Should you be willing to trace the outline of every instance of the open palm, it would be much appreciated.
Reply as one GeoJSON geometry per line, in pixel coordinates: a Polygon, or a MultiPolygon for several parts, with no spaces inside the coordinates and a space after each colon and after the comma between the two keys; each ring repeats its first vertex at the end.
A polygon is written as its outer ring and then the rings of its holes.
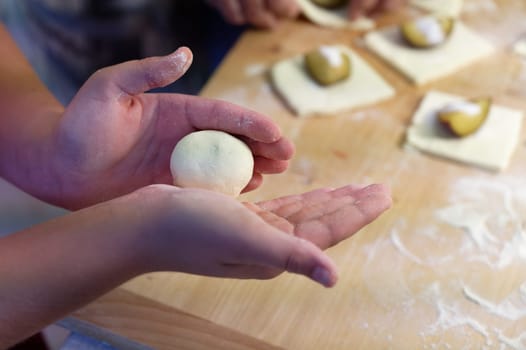
{"type": "Polygon", "coordinates": [[[253,178],[245,190],[250,190],[259,186],[265,173],[276,173],[284,171],[293,152],[293,145],[282,137],[278,126],[265,116],[226,102],[179,94],[157,93],[144,93],[151,89],[168,85],[183,75],[191,64],[192,54],[188,48],[180,48],[171,55],[127,62],[98,71],[83,86],[67,108],[57,130],[52,173],[59,174],[56,183],[55,198],[44,198],[54,203],[71,208],[78,208],[113,198],[152,183],[172,183],[169,167],[170,154],[178,140],[193,131],[204,129],[222,130],[239,136],[249,145],[255,157],[255,170],[253,178]]]}
{"type": "Polygon", "coordinates": [[[215,192],[191,188],[181,189],[175,186],[153,185],[136,191],[141,203],[147,203],[138,226],[146,225],[148,243],[140,245],[148,247],[147,261],[153,266],[148,271],[171,270],[203,275],[223,277],[269,279],[286,271],[302,274],[314,279],[326,286],[332,286],[337,280],[336,264],[322,251],[350,237],[375,219],[391,206],[390,190],[384,185],[357,186],[351,185],[335,189],[320,189],[301,194],[282,197],[258,203],[241,203],[228,196],[215,192]],[[320,266],[327,272],[320,275],[315,271],[320,266]],[[154,220],[148,226],[149,213],[153,213],[154,220]]]}
{"type": "Polygon", "coordinates": [[[385,185],[371,185],[366,187],[354,185],[349,185],[336,189],[323,188],[301,194],[288,196],[257,203],[244,203],[247,207],[256,213],[268,223],[284,231],[311,242],[323,249],[328,248],[347,238],[372,221],[391,205],[390,192],[385,185]]]}

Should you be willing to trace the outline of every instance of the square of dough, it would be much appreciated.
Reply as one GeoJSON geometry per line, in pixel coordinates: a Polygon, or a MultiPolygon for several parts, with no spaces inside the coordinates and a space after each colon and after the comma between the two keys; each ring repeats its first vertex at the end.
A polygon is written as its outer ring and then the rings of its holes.
{"type": "Polygon", "coordinates": [[[520,56],[526,59],[526,37],[522,37],[514,44],[513,49],[513,51],[520,56]]]}
{"type": "Polygon", "coordinates": [[[326,9],[315,4],[310,0],[297,0],[298,3],[303,13],[308,19],[314,23],[324,27],[348,29],[360,31],[372,30],[375,26],[375,22],[369,18],[363,17],[351,21],[348,16],[348,5],[335,9],[326,9]]]}
{"type": "Polygon", "coordinates": [[[447,76],[476,61],[494,52],[494,47],[483,38],[468,28],[461,21],[457,21],[450,36],[442,45],[429,49],[418,49],[410,47],[403,39],[397,26],[368,33],[365,37],[365,43],[368,48],[382,58],[414,83],[420,85],[447,76]]]}
{"type": "Polygon", "coordinates": [[[451,136],[438,121],[436,112],[451,102],[465,100],[464,97],[433,91],[426,95],[413,117],[411,126],[408,128],[406,143],[425,152],[495,171],[504,170],[508,165],[513,153],[519,142],[523,117],[522,111],[512,109],[496,105],[492,105],[484,123],[474,134],[461,138],[451,136]]]}
{"type": "Polygon", "coordinates": [[[463,0],[411,0],[410,3],[411,5],[430,12],[437,15],[449,16],[453,17],[457,17],[461,14],[463,4],[463,0]]]}
{"type": "Polygon", "coordinates": [[[336,46],[351,58],[351,75],[347,79],[329,86],[321,86],[310,77],[304,66],[304,55],[299,55],[295,57],[281,61],[271,67],[271,77],[276,90],[283,98],[295,113],[300,116],[324,115],[375,103],[389,98],[395,95],[395,90],[371,67],[360,57],[346,46],[336,46]]]}

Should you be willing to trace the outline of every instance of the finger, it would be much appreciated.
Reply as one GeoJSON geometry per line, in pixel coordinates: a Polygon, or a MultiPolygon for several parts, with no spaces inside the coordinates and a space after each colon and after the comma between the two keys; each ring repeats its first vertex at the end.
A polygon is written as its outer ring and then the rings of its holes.
{"type": "Polygon", "coordinates": [[[298,222],[295,228],[295,234],[299,237],[306,239],[312,242],[323,249],[332,246],[349,237],[374,220],[382,213],[391,206],[391,197],[386,187],[379,185],[375,185],[370,188],[364,190],[363,196],[353,202],[347,204],[331,212],[327,212],[317,219],[298,222]]]}
{"type": "Polygon", "coordinates": [[[183,115],[195,129],[202,130],[218,130],[266,143],[276,142],[282,137],[280,128],[272,119],[264,115],[225,101],[204,98],[197,96],[182,95],[174,94],[163,98],[163,110],[172,111],[182,111],[183,115]]]}
{"type": "Polygon", "coordinates": [[[328,214],[332,213],[347,205],[351,205],[355,202],[355,198],[351,196],[342,196],[344,197],[331,198],[328,200],[323,201],[319,201],[309,205],[303,205],[299,211],[285,217],[291,222],[294,223],[299,223],[311,221],[320,219],[328,214]]]}
{"type": "Polygon", "coordinates": [[[274,208],[273,210],[277,215],[289,218],[294,215],[314,205],[318,206],[315,208],[323,207],[325,203],[335,198],[347,196],[352,196],[355,192],[360,190],[364,186],[354,185],[347,185],[347,186],[339,188],[335,190],[331,190],[308,193],[297,197],[295,201],[290,201],[278,208],[274,208]]]}
{"type": "Polygon", "coordinates": [[[273,28],[277,23],[277,18],[266,8],[265,4],[265,0],[248,0],[241,3],[243,13],[249,23],[261,28],[273,28]]]}
{"type": "Polygon", "coordinates": [[[285,138],[282,138],[277,141],[270,143],[266,143],[260,142],[245,138],[242,138],[252,151],[254,155],[277,160],[287,160],[291,159],[293,155],[295,150],[294,145],[291,141],[285,138]]]}
{"type": "Polygon", "coordinates": [[[255,213],[266,222],[284,232],[291,234],[294,230],[294,226],[288,221],[284,218],[280,217],[269,211],[265,210],[254,203],[247,202],[243,203],[248,209],[255,213]]]}
{"type": "Polygon", "coordinates": [[[392,206],[392,200],[390,188],[386,185],[380,184],[374,184],[365,188],[354,195],[355,200],[354,205],[362,214],[365,220],[364,225],[368,224],[379,216],[383,212],[392,206]]]}
{"type": "Polygon", "coordinates": [[[277,160],[273,160],[262,157],[254,157],[254,170],[259,173],[264,174],[278,174],[284,172],[288,167],[288,161],[277,160]]]}
{"type": "Polygon", "coordinates": [[[253,190],[261,186],[263,182],[263,176],[259,173],[254,173],[253,176],[247,185],[242,191],[242,193],[248,192],[253,190]]]}
{"type": "Polygon", "coordinates": [[[286,216],[288,220],[294,223],[300,223],[322,218],[336,211],[345,206],[354,205],[359,205],[360,201],[363,203],[372,198],[390,198],[390,190],[384,185],[371,185],[364,188],[357,190],[351,186],[347,186],[328,193],[320,193],[317,197],[304,202],[300,210],[296,212],[286,216]]]}
{"type": "Polygon", "coordinates": [[[370,15],[373,15],[381,13],[385,10],[384,8],[383,1],[380,0],[373,8],[368,11],[369,16],[370,15]]]}
{"type": "Polygon", "coordinates": [[[356,19],[362,15],[362,10],[363,2],[366,0],[351,0],[350,3],[348,11],[348,16],[351,20],[355,20],[356,19]]]}
{"type": "Polygon", "coordinates": [[[348,16],[353,20],[354,20],[369,13],[375,7],[378,0],[351,0],[351,2],[349,8],[348,16]]]}
{"type": "Polygon", "coordinates": [[[377,186],[358,184],[350,184],[336,189],[331,192],[331,196],[336,197],[351,195],[355,196],[360,194],[363,190],[367,188],[375,189],[378,187],[377,186]]]}
{"type": "Polygon", "coordinates": [[[309,198],[311,196],[316,197],[321,194],[332,191],[332,188],[321,188],[299,195],[294,195],[286,196],[267,201],[257,203],[262,209],[270,211],[274,211],[289,204],[302,200],[309,198]]]}
{"type": "Polygon", "coordinates": [[[323,253],[320,249],[310,242],[303,240],[291,235],[286,235],[288,244],[282,244],[275,248],[274,252],[269,252],[270,256],[269,259],[273,264],[270,266],[283,267],[285,271],[303,275],[317,282],[326,287],[333,287],[337,280],[337,269],[335,265],[329,257],[323,253]]]}
{"type": "Polygon", "coordinates": [[[398,8],[403,4],[404,0],[384,0],[379,2],[379,3],[374,10],[374,12],[380,12],[396,10],[398,8]]]}
{"type": "Polygon", "coordinates": [[[217,275],[221,276],[227,276],[232,278],[245,279],[256,279],[265,280],[274,278],[279,275],[283,273],[283,270],[268,267],[264,266],[254,266],[238,264],[224,264],[224,272],[217,275]]]}
{"type": "Polygon", "coordinates": [[[245,17],[244,17],[241,6],[238,0],[221,0],[217,1],[210,1],[210,4],[217,9],[228,23],[236,25],[241,25],[246,23],[245,17]]]}
{"type": "Polygon", "coordinates": [[[296,1],[292,0],[266,0],[266,5],[269,10],[274,13],[277,17],[288,18],[294,18],[299,15],[300,9],[296,1]]]}
{"type": "Polygon", "coordinates": [[[166,56],[158,57],[151,57],[140,60],[130,61],[102,69],[96,72],[93,77],[93,83],[100,85],[96,90],[109,89],[109,93],[113,96],[121,95],[123,92],[129,95],[134,95],[142,93],[152,89],[166,86],[180,78],[188,69],[192,62],[192,53],[187,47],[181,47],[171,54],[166,56]]]}
{"type": "Polygon", "coordinates": [[[255,250],[252,250],[248,259],[260,265],[303,275],[327,287],[333,286],[337,280],[337,269],[332,260],[313,244],[309,242],[291,235],[287,235],[280,231],[272,228],[273,232],[269,230],[268,233],[260,233],[258,236],[258,243],[254,244],[255,250]]]}

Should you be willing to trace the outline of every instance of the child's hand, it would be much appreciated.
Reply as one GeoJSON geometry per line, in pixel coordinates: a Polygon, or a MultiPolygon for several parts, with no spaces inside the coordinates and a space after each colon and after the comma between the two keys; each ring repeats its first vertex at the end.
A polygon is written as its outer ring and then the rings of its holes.
{"type": "Polygon", "coordinates": [[[146,250],[145,260],[149,265],[148,270],[172,270],[196,274],[226,277],[268,279],[287,271],[304,275],[326,286],[331,286],[336,282],[337,274],[335,266],[321,250],[337,244],[350,236],[372,221],[391,205],[389,190],[380,184],[364,187],[349,186],[333,190],[321,189],[300,195],[289,196],[255,204],[242,204],[226,195],[198,189],[180,189],[170,186],[156,185],[137,191],[142,203],[148,203],[143,210],[144,215],[139,226],[145,233],[141,244],[146,250]]]}
{"type": "Polygon", "coordinates": [[[350,0],[351,3],[349,9],[349,16],[351,19],[355,19],[361,16],[366,16],[378,12],[395,10],[405,4],[408,0],[350,0]]]}
{"type": "MultiPolygon", "coordinates": [[[[162,93],[143,93],[148,90],[170,84],[185,73],[192,61],[192,54],[188,48],[180,48],[171,55],[128,62],[100,70],[87,81],[67,108],[57,127],[49,159],[43,159],[44,167],[52,167],[43,173],[54,177],[40,180],[47,183],[35,187],[43,189],[44,193],[32,193],[47,201],[70,208],[79,208],[116,197],[152,183],[172,184],[169,166],[170,153],[178,140],[191,132],[202,129],[214,129],[221,130],[240,136],[251,148],[255,157],[255,174],[245,191],[258,187],[262,181],[262,174],[284,172],[293,153],[293,145],[281,136],[280,129],[269,117],[225,102],[185,95],[162,93]]],[[[34,171],[40,171],[42,167],[36,166],[34,171]]]]}
{"type": "Polygon", "coordinates": [[[293,18],[299,15],[300,10],[298,5],[295,0],[209,0],[208,2],[219,11],[227,22],[237,25],[249,24],[257,27],[269,29],[275,27],[279,20],[283,18],[293,18]]]}
{"type": "Polygon", "coordinates": [[[0,253],[4,263],[0,265],[0,297],[0,343],[10,345],[33,333],[139,274],[154,271],[174,271],[211,276],[250,279],[270,279],[286,271],[303,275],[327,287],[333,286],[337,280],[337,267],[322,250],[347,238],[372,221],[391,205],[389,190],[382,185],[373,185],[365,188],[349,186],[334,190],[322,189],[299,195],[284,197],[256,204],[243,204],[233,198],[214,192],[197,189],[181,189],[174,186],[153,185],[138,190],[128,195],[84,209],[3,238],[0,253]]]}

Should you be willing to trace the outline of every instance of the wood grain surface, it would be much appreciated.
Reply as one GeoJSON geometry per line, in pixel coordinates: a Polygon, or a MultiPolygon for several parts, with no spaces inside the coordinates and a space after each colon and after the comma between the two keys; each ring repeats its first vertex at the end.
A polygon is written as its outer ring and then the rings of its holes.
{"type": "MultiPolygon", "coordinates": [[[[328,251],[340,269],[340,281],[334,289],[324,289],[301,277],[285,274],[271,281],[245,281],[225,280],[171,273],[158,273],[140,277],[122,286],[126,290],[237,332],[286,349],[517,349],[526,348],[526,241],[523,224],[526,216],[525,174],[526,170],[525,129],[510,166],[505,172],[497,174],[423,154],[403,147],[403,142],[412,114],[425,92],[432,89],[471,97],[489,94],[498,104],[526,110],[526,62],[511,51],[512,44],[526,31],[526,3],[522,0],[467,0],[461,19],[499,48],[497,53],[439,81],[417,88],[364,48],[360,37],[352,32],[324,29],[304,21],[286,22],[273,32],[248,31],[235,46],[203,91],[203,96],[227,100],[267,114],[280,124],[285,135],[295,142],[297,151],[288,171],[281,175],[267,177],[262,188],[245,196],[243,200],[256,201],[305,191],[322,186],[336,187],[349,183],[383,182],[391,185],[395,204],[388,213],[353,237],[328,251]],[[267,77],[270,64],[320,45],[337,43],[350,45],[376,69],[397,91],[396,97],[379,104],[320,118],[298,120],[274,93],[267,77]],[[473,230],[455,227],[443,221],[443,212],[463,208],[463,216],[484,215],[483,225],[473,230]]],[[[397,23],[403,18],[416,15],[414,9],[380,18],[379,26],[397,23]]],[[[155,324],[161,328],[171,321],[167,319],[155,324]]]]}
{"type": "Polygon", "coordinates": [[[134,349],[185,350],[279,350],[279,348],[219,325],[121,289],[117,289],[100,298],[95,302],[76,312],[69,318],[63,320],[59,324],[71,330],[94,338],[109,344],[118,349],[134,349]],[[99,332],[108,329],[116,335],[99,332]],[[126,344],[127,339],[132,342],[126,344]],[[145,349],[140,345],[145,344],[145,349]]]}

